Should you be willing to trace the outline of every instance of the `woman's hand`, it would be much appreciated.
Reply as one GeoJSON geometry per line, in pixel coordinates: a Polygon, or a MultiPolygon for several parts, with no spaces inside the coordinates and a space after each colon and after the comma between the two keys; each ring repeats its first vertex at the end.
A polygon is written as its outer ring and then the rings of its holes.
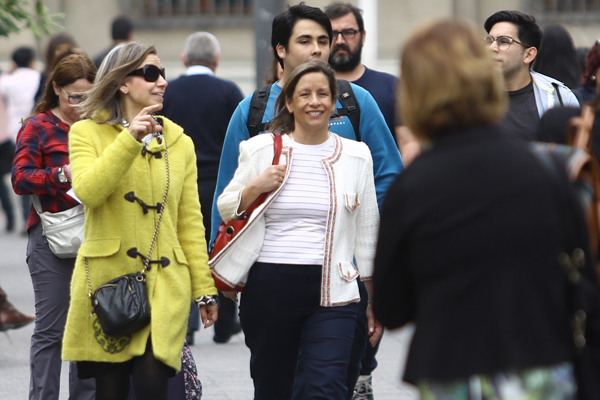
{"type": "Polygon", "coordinates": [[[375,346],[379,340],[383,332],[383,325],[374,317],[373,306],[370,302],[367,307],[366,313],[368,322],[368,335],[371,346],[375,346]]]}
{"type": "Polygon", "coordinates": [[[69,183],[73,182],[72,181],[72,179],[70,169],[70,164],[65,164],[63,167],[64,174],[65,174],[69,183]]]}
{"type": "MultiPolygon", "coordinates": [[[[375,346],[379,340],[383,332],[383,326],[375,317],[371,300],[369,300],[366,311],[367,321],[368,321],[367,330],[367,334],[370,342],[372,346],[375,346]]],[[[368,293],[368,299],[372,299],[373,293],[373,283],[370,279],[369,281],[363,281],[368,293]]]]}
{"type": "Polygon", "coordinates": [[[218,312],[219,306],[215,305],[203,305],[199,307],[200,315],[204,328],[206,329],[212,326],[218,319],[218,312]]]}
{"type": "Polygon", "coordinates": [[[238,302],[237,293],[234,291],[222,291],[221,293],[226,297],[232,300],[237,303],[238,302]]]}
{"type": "Polygon", "coordinates": [[[242,191],[242,197],[238,211],[238,213],[247,209],[262,193],[274,191],[280,187],[283,182],[285,175],[286,165],[271,165],[259,176],[250,182],[242,191]]]}
{"type": "Polygon", "coordinates": [[[157,123],[155,118],[151,114],[156,111],[160,110],[162,108],[162,104],[156,104],[143,108],[137,116],[133,120],[129,122],[130,124],[128,131],[132,136],[135,140],[140,140],[148,134],[156,132],[160,132],[164,129],[161,125],[157,123]]]}

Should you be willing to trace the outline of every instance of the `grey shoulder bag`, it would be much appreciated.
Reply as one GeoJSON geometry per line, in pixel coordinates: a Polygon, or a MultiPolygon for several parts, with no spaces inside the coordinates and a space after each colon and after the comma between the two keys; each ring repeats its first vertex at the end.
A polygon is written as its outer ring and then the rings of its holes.
{"type": "Polygon", "coordinates": [[[38,194],[32,194],[32,202],[35,210],[40,217],[44,236],[53,254],[60,258],[75,258],[84,238],[84,227],[85,219],[84,206],[80,204],[70,209],[57,213],[43,212],[40,200],[38,194]]]}

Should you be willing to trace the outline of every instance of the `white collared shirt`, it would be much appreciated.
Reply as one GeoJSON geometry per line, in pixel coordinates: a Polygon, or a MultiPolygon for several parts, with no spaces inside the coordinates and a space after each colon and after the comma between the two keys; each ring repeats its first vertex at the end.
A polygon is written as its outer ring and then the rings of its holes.
{"type": "Polygon", "coordinates": [[[213,70],[206,66],[202,65],[193,65],[189,67],[188,67],[186,71],[186,75],[188,76],[195,75],[208,75],[213,76],[215,75],[213,70]]]}

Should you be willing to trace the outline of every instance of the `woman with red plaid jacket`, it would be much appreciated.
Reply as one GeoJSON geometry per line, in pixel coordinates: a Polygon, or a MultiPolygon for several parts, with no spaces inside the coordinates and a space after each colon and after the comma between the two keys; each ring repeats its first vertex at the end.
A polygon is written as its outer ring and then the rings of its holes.
{"type": "MultiPolygon", "coordinates": [[[[77,104],[81,102],[95,79],[96,67],[85,55],[71,54],[61,60],[49,76],[42,101],[36,106],[31,116],[26,119],[18,135],[12,174],[12,184],[16,193],[22,195],[38,195],[44,212],[56,213],[75,207],[80,203],[67,193],[71,188],[69,166],[68,136],[71,125],[80,119],[77,104]]],[[[31,342],[30,369],[30,398],[41,399],[57,398],[60,385],[61,345],[69,303],[70,284],[75,258],[59,258],[53,254],[44,238],[38,214],[32,209],[29,216],[27,227],[29,238],[26,255],[35,295],[36,322],[31,342]]],[[[78,381],[76,374],[72,372],[70,385],[72,398],[93,398],[94,390],[92,381],[78,381]]]]}

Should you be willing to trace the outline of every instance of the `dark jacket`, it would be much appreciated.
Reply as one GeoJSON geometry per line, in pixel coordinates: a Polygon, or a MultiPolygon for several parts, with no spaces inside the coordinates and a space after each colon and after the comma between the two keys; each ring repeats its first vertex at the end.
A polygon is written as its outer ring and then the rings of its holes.
{"type": "Polygon", "coordinates": [[[160,113],[183,127],[185,133],[191,137],[195,146],[198,168],[198,178],[202,180],[207,179],[216,180],[221,152],[228,125],[232,115],[243,96],[239,88],[234,83],[209,75],[184,75],[170,82],[164,96],[164,107],[160,113]]]}
{"type": "Polygon", "coordinates": [[[390,187],[383,206],[374,275],[374,304],[376,316],[390,329],[412,321],[416,323],[416,331],[411,345],[404,378],[411,383],[426,379],[444,380],[466,378],[475,373],[492,373],[514,368],[550,365],[570,360],[572,341],[568,321],[567,280],[557,261],[558,254],[568,248],[561,224],[560,208],[577,224],[581,246],[586,246],[587,239],[582,215],[565,177],[560,175],[560,183],[545,170],[524,144],[490,127],[476,127],[444,135],[431,149],[420,156],[390,187]],[[559,189],[568,193],[561,202],[559,189]],[[569,207],[561,207],[567,198],[569,207]]]}

